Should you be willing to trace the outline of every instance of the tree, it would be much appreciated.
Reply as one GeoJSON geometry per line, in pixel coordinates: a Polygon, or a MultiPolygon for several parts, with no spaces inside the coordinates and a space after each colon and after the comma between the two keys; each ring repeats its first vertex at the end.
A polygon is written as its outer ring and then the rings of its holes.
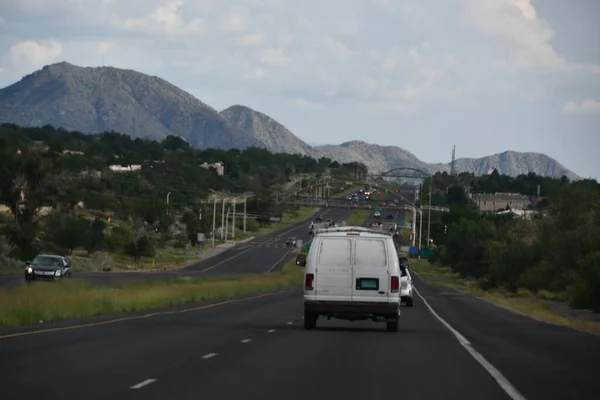
{"type": "Polygon", "coordinates": [[[51,204],[58,193],[57,178],[58,174],[56,160],[56,153],[50,151],[39,145],[33,145],[23,149],[20,153],[11,153],[5,149],[0,149],[0,202],[8,206],[15,217],[15,226],[11,240],[14,244],[22,250],[21,256],[27,258],[35,252],[32,246],[35,238],[38,212],[42,206],[51,204]]]}

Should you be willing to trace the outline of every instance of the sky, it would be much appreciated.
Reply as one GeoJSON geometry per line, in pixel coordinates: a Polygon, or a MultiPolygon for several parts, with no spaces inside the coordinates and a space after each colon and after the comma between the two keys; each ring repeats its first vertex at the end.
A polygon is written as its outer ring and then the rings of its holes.
{"type": "Polygon", "coordinates": [[[82,66],[109,66],[132,69],[166,79],[219,110],[238,103],[270,115],[308,143],[336,144],[351,140],[404,147],[426,162],[449,162],[454,144],[457,157],[480,157],[509,150],[547,153],[581,176],[600,179],[600,24],[600,0],[141,0],[23,0],[0,2],[0,87],[5,87],[45,65],[63,61],[82,66]]]}

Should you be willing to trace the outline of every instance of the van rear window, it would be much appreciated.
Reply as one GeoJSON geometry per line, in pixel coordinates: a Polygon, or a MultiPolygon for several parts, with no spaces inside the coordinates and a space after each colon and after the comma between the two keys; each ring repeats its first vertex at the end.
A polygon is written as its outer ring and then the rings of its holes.
{"type": "Polygon", "coordinates": [[[351,240],[334,238],[324,238],[321,243],[319,255],[319,265],[340,266],[351,266],[351,240]]]}
{"type": "Polygon", "coordinates": [[[362,266],[383,267],[387,266],[387,260],[385,244],[383,240],[375,239],[361,239],[355,241],[355,255],[354,260],[355,266],[362,266]]]}

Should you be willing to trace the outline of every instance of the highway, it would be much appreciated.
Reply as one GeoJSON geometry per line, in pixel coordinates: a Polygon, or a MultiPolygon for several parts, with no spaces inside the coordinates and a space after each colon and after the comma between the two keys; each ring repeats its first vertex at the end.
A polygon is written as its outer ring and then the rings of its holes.
{"type": "MultiPolygon", "coordinates": [[[[282,266],[286,257],[293,248],[285,247],[285,243],[288,237],[294,236],[305,241],[309,240],[308,229],[309,222],[305,221],[300,224],[275,232],[266,236],[256,238],[248,242],[237,245],[215,256],[197,262],[178,270],[162,272],[120,272],[74,273],[72,278],[86,280],[95,284],[109,284],[116,281],[139,279],[166,279],[185,276],[198,277],[220,277],[240,274],[263,273],[282,266]]],[[[344,221],[349,214],[350,210],[335,208],[321,209],[317,214],[321,215],[324,221],[331,218],[336,222],[344,221]]],[[[10,287],[23,282],[23,275],[0,275],[0,287],[10,287]]]]}
{"type": "Polygon", "coordinates": [[[54,331],[44,332],[39,326],[0,331],[0,371],[3,399],[113,400],[256,399],[265,400],[326,399],[363,400],[369,398],[491,400],[521,399],[536,400],[568,399],[589,400],[600,398],[600,337],[536,321],[455,291],[435,288],[417,280],[417,287],[427,304],[417,295],[414,308],[402,308],[400,333],[386,333],[384,324],[319,320],[317,330],[305,331],[302,327],[302,298],[299,290],[241,298],[235,302],[205,303],[188,312],[167,311],[142,318],[133,313],[131,319],[111,323],[105,316],[80,321],[90,326],[66,329],[73,321],[48,324],[54,331]]]}

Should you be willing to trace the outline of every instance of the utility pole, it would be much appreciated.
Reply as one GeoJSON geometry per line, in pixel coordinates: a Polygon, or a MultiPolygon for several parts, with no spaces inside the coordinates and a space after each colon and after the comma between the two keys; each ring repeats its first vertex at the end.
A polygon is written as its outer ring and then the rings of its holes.
{"type": "Polygon", "coordinates": [[[247,207],[247,199],[248,198],[244,197],[244,212],[243,223],[243,227],[244,233],[246,233],[246,229],[247,211],[246,213],[247,207]]]}
{"type": "Polygon", "coordinates": [[[212,228],[212,243],[213,249],[215,246],[215,229],[216,221],[217,203],[217,198],[215,198],[214,201],[213,215],[212,228]]]}
{"type": "Polygon", "coordinates": [[[233,201],[233,211],[232,228],[232,239],[235,238],[235,225],[236,207],[236,198],[234,198],[233,201]]]}
{"type": "Polygon", "coordinates": [[[222,219],[221,230],[221,240],[224,240],[225,234],[225,210],[226,198],[223,198],[222,209],[222,216],[221,221],[222,219]]]}

